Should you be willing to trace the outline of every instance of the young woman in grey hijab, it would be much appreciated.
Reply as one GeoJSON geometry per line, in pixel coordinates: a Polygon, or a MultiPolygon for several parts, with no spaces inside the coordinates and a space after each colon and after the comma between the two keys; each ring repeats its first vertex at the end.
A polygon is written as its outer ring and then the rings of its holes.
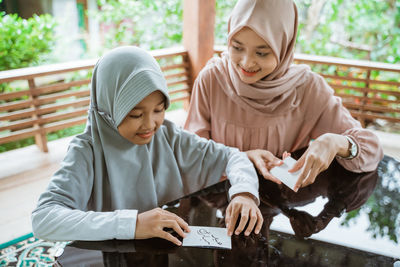
{"type": "Polygon", "coordinates": [[[156,207],[216,183],[225,172],[232,186],[229,190],[230,204],[227,209],[226,223],[228,228],[228,234],[232,235],[237,218],[241,215],[240,222],[234,233],[238,234],[244,230],[247,236],[254,229],[257,234],[260,230],[263,220],[258,207],[258,180],[254,167],[245,154],[237,150],[199,137],[177,127],[169,121],[164,121],[164,111],[170,105],[166,82],[156,61],[150,54],[137,47],[122,47],[110,51],[99,60],[94,69],[91,91],[91,104],[86,128],[83,134],[77,136],[72,140],[61,168],[53,176],[47,189],[40,197],[37,208],[32,212],[32,227],[36,237],[48,240],[96,240],[119,239],[141,239],[153,237],[160,237],[180,245],[180,241],[162,229],[171,227],[182,237],[190,230],[186,222],[174,214],[156,207]],[[244,228],[248,220],[248,228],[244,228]]]}

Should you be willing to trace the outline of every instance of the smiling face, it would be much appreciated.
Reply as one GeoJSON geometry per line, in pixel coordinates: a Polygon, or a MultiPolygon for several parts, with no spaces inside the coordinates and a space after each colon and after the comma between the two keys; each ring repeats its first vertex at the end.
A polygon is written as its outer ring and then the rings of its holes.
{"type": "Polygon", "coordinates": [[[272,50],[265,40],[248,27],[244,27],[232,36],[228,45],[228,50],[230,58],[240,78],[244,83],[251,84],[256,82],[273,72],[277,65],[277,60],[272,50]]]}
{"type": "Polygon", "coordinates": [[[138,145],[143,145],[149,143],[155,133],[164,121],[165,111],[165,96],[159,91],[155,91],[146,97],[130,111],[118,127],[119,134],[131,142],[138,145]]]}

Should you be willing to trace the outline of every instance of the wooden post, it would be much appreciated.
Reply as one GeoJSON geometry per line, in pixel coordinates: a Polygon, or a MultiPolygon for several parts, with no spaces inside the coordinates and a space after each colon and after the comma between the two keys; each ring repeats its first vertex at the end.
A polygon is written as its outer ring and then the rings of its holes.
{"type": "MultiPolygon", "coordinates": [[[[38,131],[35,135],[35,142],[38,146],[41,151],[44,152],[48,152],[48,150],[46,134],[43,128],[39,123],[34,123],[34,128],[38,131]]],[[[37,113],[37,106],[35,102],[35,101],[37,97],[34,93],[34,90],[36,86],[33,78],[29,79],[28,80],[30,95],[30,100],[31,98],[33,104],[30,106],[34,109],[34,113],[31,117],[35,120],[39,117],[37,113]]]]}
{"type": "Polygon", "coordinates": [[[214,35],[215,13],[215,0],[183,0],[183,41],[185,49],[188,51],[189,59],[190,87],[192,88],[193,83],[201,69],[204,67],[207,62],[214,54],[214,35]]]}

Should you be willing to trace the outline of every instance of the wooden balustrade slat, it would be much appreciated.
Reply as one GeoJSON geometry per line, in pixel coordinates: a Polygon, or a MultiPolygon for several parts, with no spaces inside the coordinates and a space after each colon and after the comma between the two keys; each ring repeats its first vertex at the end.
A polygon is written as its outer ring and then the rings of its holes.
{"type": "Polygon", "coordinates": [[[8,100],[18,98],[20,98],[24,96],[30,95],[30,94],[29,90],[21,90],[21,91],[6,93],[0,93],[0,100],[8,100]]]}
{"type": "Polygon", "coordinates": [[[78,125],[86,123],[87,119],[87,117],[85,116],[81,116],[83,117],[80,117],[64,120],[48,124],[44,126],[44,129],[46,133],[48,133],[63,129],[77,125],[78,125]]]}
{"type": "Polygon", "coordinates": [[[15,121],[7,123],[2,126],[0,126],[0,132],[7,130],[11,130],[13,131],[26,128],[28,127],[32,127],[34,124],[39,122],[39,119],[33,119],[30,117],[31,118],[15,121]]]}
{"type": "Polygon", "coordinates": [[[374,97],[369,97],[361,96],[346,94],[335,93],[335,95],[340,97],[345,100],[348,99],[352,99],[354,102],[354,99],[356,99],[360,101],[369,101],[373,103],[373,102],[377,102],[380,103],[376,105],[394,104],[399,104],[399,100],[393,100],[385,99],[374,97]]]}
{"type": "Polygon", "coordinates": [[[90,97],[84,97],[84,98],[77,100],[71,101],[66,103],[56,104],[52,104],[40,107],[37,112],[40,115],[56,111],[56,110],[65,109],[71,107],[78,107],[86,105],[89,105],[90,101],[90,97]]]}
{"type": "Polygon", "coordinates": [[[169,91],[169,95],[171,95],[171,96],[175,94],[181,93],[183,92],[190,93],[190,88],[187,86],[183,87],[185,88],[171,90],[169,91]]]}
{"type": "Polygon", "coordinates": [[[50,103],[60,99],[62,99],[70,97],[79,97],[88,96],[90,95],[90,91],[89,89],[85,89],[83,90],[71,91],[59,93],[48,95],[38,97],[37,101],[35,102],[39,104],[37,105],[42,105],[50,103]]]}
{"type": "Polygon", "coordinates": [[[170,101],[171,103],[178,102],[185,100],[190,100],[190,94],[186,94],[186,95],[180,97],[172,98],[170,101]]]}
{"type": "Polygon", "coordinates": [[[161,66],[161,69],[163,72],[174,69],[184,69],[189,67],[189,64],[185,62],[186,63],[173,64],[171,65],[161,66]]]}
{"type": "Polygon", "coordinates": [[[345,85],[341,85],[333,84],[329,83],[329,84],[333,89],[337,89],[339,90],[344,89],[348,89],[356,91],[363,92],[379,94],[385,94],[395,96],[396,98],[400,97],[400,91],[383,90],[379,89],[375,89],[358,87],[349,86],[345,85]]]}
{"type": "Polygon", "coordinates": [[[54,93],[66,90],[71,88],[72,87],[76,87],[88,84],[90,84],[91,79],[86,79],[84,80],[75,81],[64,83],[60,83],[38,87],[32,90],[34,95],[37,96],[45,94],[54,93]]]}
{"type": "Polygon", "coordinates": [[[188,75],[187,71],[182,71],[177,73],[166,75],[164,76],[166,80],[167,80],[175,78],[183,77],[187,77],[188,75]]]}
{"type": "Polygon", "coordinates": [[[8,143],[14,141],[20,140],[25,138],[34,136],[35,134],[40,133],[40,129],[28,128],[30,129],[26,129],[14,132],[9,133],[7,136],[0,137],[0,144],[8,143]]]}
{"type": "Polygon", "coordinates": [[[72,111],[67,111],[54,113],[43,115],[40,120],[39,123],[42,124],[50,123],[55,121],[84,115],[87,115],[88,108],[86,105],[85,107],[77,108],[72,111]]]}
{"type": "Polygon", "coordinates": [[[398,114],[400,117],[400,109],[393,108],[380,106],[364,105],[360,104],[350,103],[346,102],[348,103],[343,103],[346,108],[351,109],[359,109],[362,107],[363,110],[368,111],[379,112],[394,113],[398,114]]]}
{"type": "Polygon", "coordinates": [[[178,56],[184,56],[188,53],[187,52],[183,47],[170,47],[172,48],[167,48],[155,50],[150,51],[150,54],[157,59],[168,58],[170,58],[178,56]]]}
{"type": "Polygon", "coordinates": [[[11,112],[3,114],[0,114],[0,120],[6,121],[9,120],[14,120],[18,119],[25,118],[34,114],[40,115],[52,112],[57,110],[64,109],[70,107],[76,107],[86,105],[88,105],[90,101],[90,97],[86,97],[81,99],[72,101],[66,103],[54,104],[43,106],[35,110],[32,108],[11,112]]]}
{"type": "Polygon", "coordinates": [[[351,113],[353,117],[367,119],[375,120],[376,119],[381,119],[396,123],[400,122],[400,118],[390,117],[384,115],[378,114],[365,113],[357,111],[351,110],[350,113],[351,113]]]}
{"type": "Polygon", "coordinates": [[[53,122],[59,120],[75,117],[80,116],[87,114],[88,107],[84,107],[82,108],[78,108],[72,111],[62,112],[53,113],[44,115],[40,118],[34,119],[30,118],[11,122],[4,124],[6,125],[0,126],[0,132],[2,131],[9,130],[13,130],[11,131],[22,129],[29,127],[31,127],[35,124],[40,124],[40,125],[53,122]]]}
{"type": "Polygon", "coordinates": [[[5,111],[15,110],[18,109],[30,107],[33,103],[33,101],[31,100],[18,100],[20,101],[11,102],[3,104],[0,104],[0,112],[5,111]]]}
{"type": "Polygon", "coordinates": [[[0,121],[4,121],[20,119],[25,118],[31,116],[35,113],[35,110],[32,108],[27,108],[27,109],[10,112],[4,114],[0,114],[0,121]]]}
{"type": "Polygon", "coordinates": [[[181,84],[185,84],[184,85],[188,83],[188,79],[186,78],[184,79],[172,82],[167,82],[167,86],[170,87],[181,84]]]}
{"type": "Polygon", "coordinates": [[[366,84],[364,83],[368,83],[378,85],[386,85],[400,87],[400,82],[392,81],[385,81],[370,79],[364,79],[346,76],[331,75],[322,73],[320,73],[321,76],[327,79],[338,80],[343,81],[360,82],[366,84]]]}
{"type": "Polygon", "coordinates": [[[98,59],[90,59],[88,60],[81,60],[55,64],[38,66],[36,67],[31,67],[20,69],[9,70],[0,72],[0,83],[4,83],[17,80],[25,80],[32,79],[37,77],[46,76],[62,73],[71,72],[85,69],[89,69],[93,68],[98,59]]]}
{"type": "Polygon", "coordinates": [[[320,73],[320,75],[326,79],[338,80],[343,81],[360,82],[365,84],[365,83],[369,81],[366,79],[358,78],[347,76],[332,75],[328,74],[320,73]]]}
{"type": "Polygon", "coordinates": [[[376,80],[370,79],[369,82],[370,84],[379,85],[385,85],[396,86],[400,91],[400,82],[392,81],[386,81],[376,80]]]}
{"type": "Polygon", "coordinates": [[[294,56],[294,60],[297,62],[305,63],[309,64],[330,65],[342,66],[347,67],[353,67],[366,70],[378,70],[394,72],[400,72],[400,64],[394,64],[379,62],[375,62],[364,60],[356,60],[339,58],[327,56],[321,56],[305,54],[297,53],[294,56]]]}

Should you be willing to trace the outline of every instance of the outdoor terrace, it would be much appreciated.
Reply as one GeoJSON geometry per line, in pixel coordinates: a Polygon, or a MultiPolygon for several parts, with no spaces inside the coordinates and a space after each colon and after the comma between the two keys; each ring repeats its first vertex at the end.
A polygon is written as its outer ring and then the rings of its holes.
{"type": "MultiPolygon", "coordinates": [[[[51,176],[58,168],[66,152],[70,137],[48,142],[48,133],[85,123],[90,93],[90,76],[97,59],[93,59],[0,72],[0,83],[6,83],[19,88],[17,92],[0,94],[0,144],[16,141],[30,137],[34,137],[36,145],[29,146],[0,154],[0,208],[2,215],[0,222],[0,244],[31,233],[30,214],[35,205],[39,195],[45,188],[51,176]]],[[[320,56],[295,54],[295,63],[307,64],[322,75],[335,90],[336,95],[342,98],[344,104],[352,114],[365,127],[381,120],[397,126],[400,122],[400,65],[320,56]]],[[[182,126],[186,116],[185,109],[189,103],[191,90],[194,79],[210,57],[220,55],[225,47],[214,47],[212,34],[214,23],[213,18],[207,18],[211,13],[209,4],[201,5],[199,0],[195,8],[185,6],[186,15],[184,20],[184,46],[175,48],[151,51],[160,64],[168,83],[173,104],[165,117],[182,126]],[[211,34],[204,35],[205,31],[211,34]]],[[[400,135],[396,133],[375,131],[382,143],[385,154],[400,160],[400,135]]]]}

